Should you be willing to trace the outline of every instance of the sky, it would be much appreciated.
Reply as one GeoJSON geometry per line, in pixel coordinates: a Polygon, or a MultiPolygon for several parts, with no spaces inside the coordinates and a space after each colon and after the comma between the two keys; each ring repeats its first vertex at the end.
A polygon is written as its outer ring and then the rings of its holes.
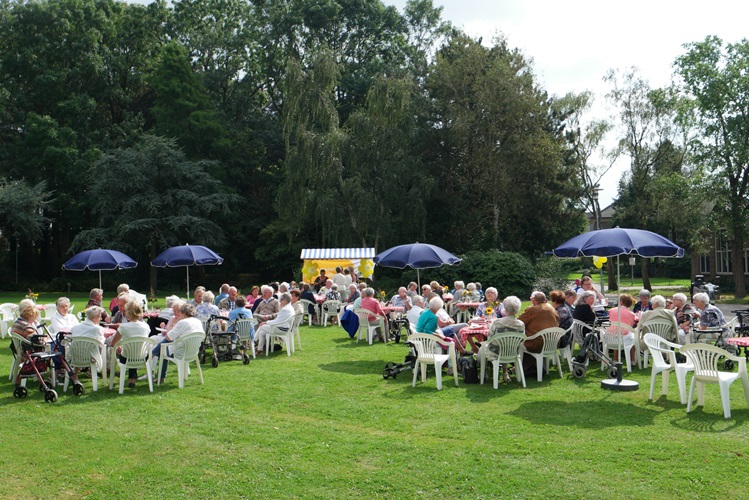
{"type": "MultiPolygon", "coordinates": [[[[716,35],[728,44],[749,37],[749,2],[714,0],[708,2],[660,0],[631,0],[627,2],[576,0],[565,2],[557,0],[433,0],[435,6],[443,6],[442,17],[474,37],[483,37],[483,44],[490,44],[493,37],[499,33],[504,35],[510,47],[516,47],[531,59],[539,84],[551,94],[561,96],[571,92],[592,91],[596,98],[589,119],[607,119],[615,112],[606,102],[605,95],[610,87],[602,79],[609,69],[626,70],[634,66],[638,68],[638,74],[654,88],[666,86],[670,82],[675,59],[686,52],[684,44],[703,40],[709,35],[716,35]]],[[[601,180],[600,206],[605,207],[616,197],[618,181],[629,165],[624,158],[601,180]]],[[[401,12],[407,0],[383,0],[385,4],[395,5],[401,12]]],[[[615,145],[616,137],[612,134],[609,140],[615,145]]]]}

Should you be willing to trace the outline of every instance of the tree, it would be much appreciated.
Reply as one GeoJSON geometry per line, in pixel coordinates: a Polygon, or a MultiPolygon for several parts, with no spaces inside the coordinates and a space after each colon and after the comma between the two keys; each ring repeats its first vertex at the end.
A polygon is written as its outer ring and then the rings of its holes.
{"type": "Polygon", "coordinates": [[[694,157],[703,164],[711,177],[714,203],[713,212],[717,217],[717,222],[729,232],[732,256],[731,263],[737,299],[746,295],[744,274],[746,270],[744,265],[749,221],[749,41],[745,40],[724,46],[721,38],[710,36],[703,41],[685,45],[687,52],[675,60],[676,71],[682,81],[679,87],[684,96],[691,99],[693,106],[689,113],[684,112],[681,116],[693,116],[701,134],[695,144],[694,157]]]}
{"type": "MultiPolygon", "coordinates": [[[[106,244],[130,252],[135,256],[142,256],[146,248],[149,263],[160,249],[186,242],[218,246],[225,242],[224,231],[217,221],[220,215],[230,210],[239,200],[238,196],[225,193],[220,184],[208,172],[210,161],[186,161],[184,153],[177,148],[174,140],[148,135],[130,148],[113,150],[104,155],[92,168],[89,174],[92,181],[87,191],[91,213],[97,215],[94,228],[81,231],[70,246],[73,252],[106,244]]],[[[150,287],[156,290],[156,272],[151,269],[150,287]]]]}

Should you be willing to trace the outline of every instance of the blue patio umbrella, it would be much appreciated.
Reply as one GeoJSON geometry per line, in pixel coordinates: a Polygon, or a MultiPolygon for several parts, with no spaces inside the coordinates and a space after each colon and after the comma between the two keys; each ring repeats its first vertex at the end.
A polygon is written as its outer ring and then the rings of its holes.
{"type": "Polygon", "coordinates": [[[460,263],[463,260],[438,246],[416,242],[412,244],[407,244],[393,247],[382,252],[375,256],[373,260],[376,264],[388,267],[401,268],[410,267],[417,270],[417,280],[420,286],[419,270],[423,269],[440,267],[445,264],[452,265],[460,263]]]}
{"type": "Polygon", "coordinates": [[[186,267],[187,277],[187,298],[190,294],[189,266],[221,265],[224,259],[207,247],[199,245],[191,245],[187,244],[185,245],[172,247],[165,250],[150,262],[153,267],[186,267]]]}
{"type": "Polygon", "coordinates": [[[552,253],[558,257],[610,257],[622,255],[637,255],[648,258],[657,257],[670,257],[681,258],[684,254],[684,250],[670,240],[658,234],[646,230],[622,228],[615,228],[592,231],[576,236],[554,249],[552,253]]]}
{"type": "Polygon", "coordinates": [[[94,270],[99,272],[99,288],[102,288],[101,273],[102,270],[129,269],[137,267],[137,262],[125,254],[119,251],[107,249],[96,249],[89,250],[76,254],[63,264],[62,268],[65,270],[82,271],[87,270],[94,270]]]}

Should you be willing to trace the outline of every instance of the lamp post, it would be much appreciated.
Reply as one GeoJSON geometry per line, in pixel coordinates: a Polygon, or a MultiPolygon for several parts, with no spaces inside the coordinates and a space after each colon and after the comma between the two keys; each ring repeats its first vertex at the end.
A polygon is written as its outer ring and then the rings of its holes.
{"type": "MultiPolygon", "coordinates": [[[[600,230],[600,216],[599,193],[601,190],[599,184],[594,184],[591,192],[592,204],[595,220],[595,230],[600,230]]],[[[601,293],[604,293],[605,289],[604,287],[603,272],[603,265],[600,268],[600,281],[601,293]]]]}

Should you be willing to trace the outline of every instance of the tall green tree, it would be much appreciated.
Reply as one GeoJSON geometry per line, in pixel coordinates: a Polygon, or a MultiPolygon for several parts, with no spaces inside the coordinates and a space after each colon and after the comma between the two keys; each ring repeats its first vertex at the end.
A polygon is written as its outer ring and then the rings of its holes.
{"type": "Polygon", "coordinates": [[[683,115],[693,117],[700,133],[695,145],[695,159],[703,164],[711,177],[714,203],[713,211],[718,217],[717,222],[727,230],[731,239],[732,271],[737,298],[742,298],[746,295],[745,270],[744,263],[749,226],[749,43],[746,39],[733,44],[725,44],[719,37],[709,36],[704,41],[687,44],[685,54],[677,58],[675,63],[676,71],[681,80],[680,91],[694,103],[690,113],[683,115]]]}
{"type": "MultiPolygon", "coordinates": [[[[210,161],[189,161],[173,140],[148,135],[131,147],[109,151],[90,169],[87,190],[91,213],[96,217],[94,228],[81,231],[73,241],[71,252],[105,245],[131,252],[135,260],[150,261],[164,248],[186,242],[215,246],[218,250],[225,242],[225,233],[220,221],[221,214],[231,210],[239,200],[237,195],[227,194],[219,182],[209,173],[210,161]]],[[[156,271],[151,269],[150,288],[157,289],[156,271]]]]}

